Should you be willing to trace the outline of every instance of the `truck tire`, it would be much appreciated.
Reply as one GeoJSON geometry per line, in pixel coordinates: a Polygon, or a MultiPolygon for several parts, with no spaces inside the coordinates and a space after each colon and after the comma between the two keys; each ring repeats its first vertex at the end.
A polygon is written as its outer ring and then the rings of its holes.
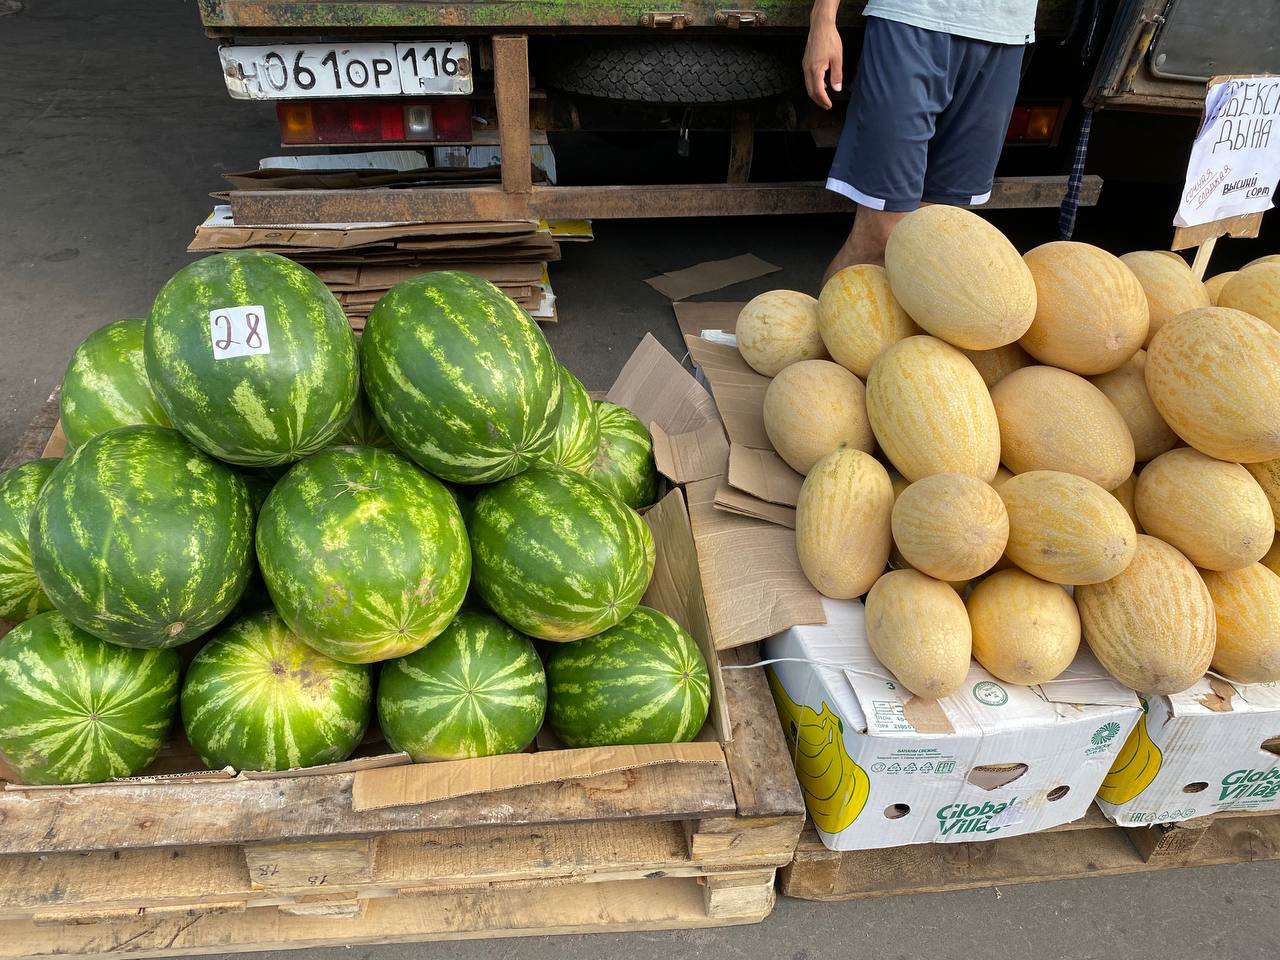
{"type": "Polygon", "coordinates": [[[680,105],[742,102],[767,98],[788,92],[799,84],[802,75],[799,58],[773,46],[757,46],[718,39],[687,39],[566,41],[548,45],[538,63],[539,80],[547,86],[564,92],[610,100],[680,105]]]}

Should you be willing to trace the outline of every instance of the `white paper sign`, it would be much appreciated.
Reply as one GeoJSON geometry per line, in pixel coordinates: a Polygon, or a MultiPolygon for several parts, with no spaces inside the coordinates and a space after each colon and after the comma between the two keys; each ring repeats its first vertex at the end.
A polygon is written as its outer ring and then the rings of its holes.
{"type": "Polygon", "coordinates": [[[215,361],[236,357],[269,354],[270,348],[267,321],[264,308],[258,305],[217,308],[209,312],[211,340],[215,361]]]}
{"type": "Polygon", "coordinates": [[[1187,227],[1251,213],[1260,213],[1273,208],[1272,200],[1280,175],[1280,77],[1261,75],[1223,80],[1207,88],[1205,118],[1192,147],[1183,194],[1174,222],[1176,226],[1187,227]]]}

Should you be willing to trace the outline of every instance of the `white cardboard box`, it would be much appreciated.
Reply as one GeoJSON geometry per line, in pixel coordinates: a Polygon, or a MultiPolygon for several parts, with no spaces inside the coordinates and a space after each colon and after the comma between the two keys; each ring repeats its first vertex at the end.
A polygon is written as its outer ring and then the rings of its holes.
{"type": "Polygon", "coordinates": [[[1147,713],[1120,753],[1122,762],[1105,782],[1097,804],[1118,825],[1144,825],[1179,821],[1224,811],[1280,809],[1280,684],[1235,685],[1215,677],[1205,677],[1186,691],[1175,695],[1146,697],[1147,713]]]}
{"type": "Polygon", "coordinates": [[[1037,831],[1083,817],[1141,711],[1136,695],[1110,678],[1086,650],[1058,680],[1033,688],[1002,683],[974,663],[961,691],[940,701],[920,700],[904,689],[873,655],[866,640],[861,602],[824,600],[827,624],[794,626],[765,642],[770,679],[810,815],[825,845],[839,851],[921,843],[983,840],[1037,831]]]}

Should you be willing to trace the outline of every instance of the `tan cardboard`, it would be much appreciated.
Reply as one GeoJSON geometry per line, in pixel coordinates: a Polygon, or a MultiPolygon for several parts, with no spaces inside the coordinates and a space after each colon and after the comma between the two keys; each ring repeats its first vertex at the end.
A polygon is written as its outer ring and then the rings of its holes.
{"type": "Polygon", "coordinates": [[[703,262],[687,268],[662,274],[645,280],[651,287],[675,301],[776,272],[782,269],[749,253],[730,258],[703,262]]]}
{"type": "Polygon", "coordinates": [[[739,445],[731,445],[728,460],[728,481],[729,485],[769,503],[794,507],[797,503],[800,490],[804,478],[790,467],[774,451],[749,448],[739,445]]]}
{"type": "Polygon", "coordinates": [[[727,333],[735,332],[737,319],[746,302],[738,301],[727,302],[719,301],[688,302],[674,302],[673,307],[682,335],[698,336],[705,330],[720,330],[727,333]]]}
{"type": "Polygon", "coordinates": [[[734,488],[725,480],[717,488],[714,505],[719,510],[737,514],[747,517],[769,521],[791,529],[795,529],[796,519],[796,508],[763,500],[734,488]]]}

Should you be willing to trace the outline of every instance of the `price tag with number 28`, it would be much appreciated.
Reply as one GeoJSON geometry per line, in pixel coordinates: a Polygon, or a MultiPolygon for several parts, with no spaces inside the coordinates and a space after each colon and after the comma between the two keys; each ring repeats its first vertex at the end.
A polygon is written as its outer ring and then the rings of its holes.
{"type": "Polygon", "coordinates": [[[267,320],[263,306],[237,306],[214,309],[209,312],[211,340],[215,360],[254,355],[270,354],[267,320]]]}

